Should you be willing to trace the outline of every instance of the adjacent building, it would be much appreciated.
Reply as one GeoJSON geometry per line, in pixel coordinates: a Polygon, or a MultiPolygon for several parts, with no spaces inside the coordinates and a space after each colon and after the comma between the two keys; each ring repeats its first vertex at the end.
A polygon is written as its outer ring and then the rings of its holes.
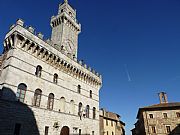
{"type": "Polygon", "coordinates": [[[137,122],[135,123],[135,127],[132,131],[132,134],[135,135],[180,135],[180,102],[170,103],[168,103],[167,96],[168,95],[164,92],[161,92],[160,94],[159,92],[160,104],[153,105],[141,108],[140,107],[137,116],[137,122]]]}
{"type": "Polygon", "coordinates": [[[125,123],[123,123],[120,119],[120,115],[117,114],[112,112],[106,111],[105,109],[101,109],[100,112],[100,135],[125,135],[125,131],[124,126],[125,128],[125,123]]]}
{"type": "Polygon", "coordinates": [[[76,134],[99,135],[99,91],[102,85],[102,76],[83,62],[78,60],[78,36],[81,31],[81,26],[76,17],[76,11],[73,7],[69,5],[68,1],[64,0],[59,6],[58,14],[56,16],[52,16],[50,24],[52,28],[52,34],[50,38],[45,40],[42,33],[35,32],[33,26],[25,27],[23,20],[19,19],[17,20],[16,24],[12,25],[6,35],[4,41],[4,51],[0,59],[1,68],[0,73],[0,134],[5,135],[63,135],[76,134]]]}

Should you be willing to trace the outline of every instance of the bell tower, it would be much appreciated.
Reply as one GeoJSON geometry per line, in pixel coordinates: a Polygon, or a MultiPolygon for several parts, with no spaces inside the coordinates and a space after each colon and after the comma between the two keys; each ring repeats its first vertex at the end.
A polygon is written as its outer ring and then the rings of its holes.
{"type": "Polygon", "coordinates": [[[51,39],[56,49],[57,49],[60,51],[62,51],[67,55],[72,58],[77,58],[78,44],[78,36],[81,31],[81,26],[78,22],[76,18],[76,10],[71,7],[68,2],[68,0],[64,0],[64,2],[63,3],[59,5],[59,8],[58,15],[54,16],[52,16],[51,21],[52,32],[51,39]]]}

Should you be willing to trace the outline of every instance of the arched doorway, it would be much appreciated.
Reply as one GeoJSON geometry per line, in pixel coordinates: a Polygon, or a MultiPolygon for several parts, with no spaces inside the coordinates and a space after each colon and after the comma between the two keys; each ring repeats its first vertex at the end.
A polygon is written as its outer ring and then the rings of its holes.
{"type": "Polygon", "coordinates": [[[60,135],[69,135],[69,127],[65,126],[61,129],[61,131],[60,135]]]}

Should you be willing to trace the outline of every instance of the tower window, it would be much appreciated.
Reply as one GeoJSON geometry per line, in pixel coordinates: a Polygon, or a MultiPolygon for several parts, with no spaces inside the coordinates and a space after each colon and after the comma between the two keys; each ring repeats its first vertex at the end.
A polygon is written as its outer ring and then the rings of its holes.
{"type": "Polygon", "coordinates": [[[53,81],[56,85],[58,81],[58,74],[55,73],[53,77],[53,81]]]}
{"type": "Polygon", "coordinates": [[[77,88],[78,93],[81,93],[81,86],[79,84],[77,88]]]}
{"type": "Polygon", "coordinates": [[[90,98],[92,98],[92,90],[90,90],[90,98]]]}
{"type": "Polygon", "coordinates": [[[97,108],[93,107],[93,119],[97,118],[96,117],[96,109],[97,108]]]}
{"type": "Polygon", "coordinates": [[[69,15],[72,16],[72,12],[69,12],[69,15]]]}
{"type": "Polygon", "coordinates": [[[64,50],[64,46],[62,44],[61,49],[61,51],[64,50]]]}
{"type": "Polygon", "coordinates": [[[24,102],[26,92],[27,88],[26,84],[25,84],[22,83],[18,85],[18,87],[16,95],[18,101],[23,102],[24,102]]]}
{"type": "Polygon", "coordinates": [[[52,93],[50,93],[48,97],[48,102],[47,109],[52,110],[53,110],[54,100],[54,94],[52,93]]]}
{"type": "Polygon", "coordinates": [[[42,68],[39,64],[36,68],[36,70],[35,74],[37,77],[41,77],[42,69],[42,68]]]}
{"type": "Polygon", "coordinates": [[[35,90],[34,97],[34,106],[35,106],[39,107],[40,105],[42,92],[40,89],[36,89],[38,90],[35,90]]]}

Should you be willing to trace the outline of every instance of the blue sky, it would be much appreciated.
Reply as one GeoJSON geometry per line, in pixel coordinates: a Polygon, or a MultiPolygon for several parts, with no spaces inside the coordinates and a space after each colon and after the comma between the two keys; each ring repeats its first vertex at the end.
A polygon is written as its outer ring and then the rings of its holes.
{"type": "MultiPolygon", "coordinates": [[[[82,25],[82,32],[79,37],[79,50],[78,55],[79,59],[83,59],[87,64],[94,68],[103,75],[103,86],[100,92],[100,106],[117,113],[121,115],[122,119],[126,124],[127,135],[130,135],[130,129],[132,129],[136,119],[138,108],[149,105],[159,103],[157,92],[164,91],[168,93],[168,98],[170,102],[179,101],[180,87],[179,88],[180,80],[180,0],[113,0],[109,1],[101,0],[68,0],[77,10],[78,19],[82,25]]],[[[49,24],[51,15],[57,15],[58,5],[63,0],[1,0],[0,5],[0,42],[2,43],[6,32],[8,32],[9,26],[14,23],[18,18],[22,18],[26,24],[35,27],[37,32],[41,32],[48,38],[51,34],[51,28],[49,24]]],[[[2,45],[0,49],[2,52],[2,45]]]]}

